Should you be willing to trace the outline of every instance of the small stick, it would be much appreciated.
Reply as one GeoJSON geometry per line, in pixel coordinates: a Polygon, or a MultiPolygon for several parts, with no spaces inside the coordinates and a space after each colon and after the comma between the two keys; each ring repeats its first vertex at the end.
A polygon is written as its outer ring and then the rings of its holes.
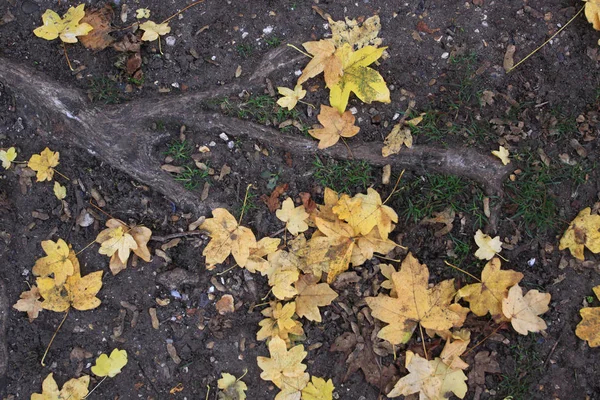
{"type": "Polygon", "coordinates": [[[397,180],[395,185],[392,191],[383,203],[384,204],[386,204],[395,193],[399,183],[405,172],[405,169],[403,169],[397,180]]]}
{"type": "Polygon", "coordinates": [[[88,392],[88,394],[84,397],[82,398],[84,399],[88,398],[97,388],[101,384],[106,380],[108,376],[105,376],[92,390],[88,392]]]}
{"type": "Polygon", "coordinates": [[[425,340],[422,327],[420,323],[419,325],[420,333],[422,341],[425,358],[428,360],[428,355],[425,343],[425,340]]]}
{"type": "Polygon", "coordinates": [[[228,272],[238,266],[238,264],[234,264],[234,265],[230,267],[225,270],[215,274],[218,276],[222,275],[228,272]]]}
{"type": "Polygon", "coordinates": [[[45,367],[46,366],[44,362],[46,356],[58,332],[64,323],[69,313],[70,307],[66,310],[64,317],[56,330],[53,335],[45,351],[41,361],[41,365],[45,367]]]}
{"type": "Polygon", "coordinates": [[[479,282],[481,282],[481,280],[476,277],[468,272],[444,260],[444,263],[449,266],[469,276],[475,280],[479,282]]]}
{"type": "Polygon", "coordinates": [[[310,58],[312,58],[314,57],[305,52],[294,45],[290,44],[288,44],[286,45],[296,50],[306,56],[310,58]]]}
{"type": "Polygon", "coordinates": [[[523,59],[507,71],[507,74],[511,72],[521,64],[537,52],[552,40],[568,26],[577,17],[583,12],[586,6],[585,4],[570,20],[553,35],[540,46],[530,53],[523,59]]]}
{"type": "Polygon", "coordinates": [[[92,202],[92,198],[91,200],[90,198],[89,203],[91,205],[99,211],[107,216],[112,219],[117,219],[111,215],[92,202]]]}
{"type": "Polygon", "coordinates": [[[483,343],[493,335],[500,329],[506,325],[506,322],[505,322],[501,324],[488,335],[481,341],[477,344],[471,348],[466,350],[463,354],[464,355],[468,354],[468,353],[476,348],[483,343]]]}
{"type": "Polygon", "coordinates": [[[252,184],[248,184],[245,195],[244,200],[241,211],[240,216],[238,221],[238,225],[242,224],[241,223],[244,212],[246,205],[250,188],[254,187],[253,186],[252,184]]]}
{"type": "Polygon", "coordinates": [[[73,69],[70,61],[68,55],[66,46],[64,42],[61,42],[63,46],[64,54],[69,67],[71,71],[74,71],[74,69],[73,69]]]}
{"type": "Polygon", "coordinates": [[[206,400],[208,400],[209,395],[210,391],[210,385],[207,385],[207,393],[205,399],[206,400]]]}
{"type": "Polygon", "coordinates": [[[344,137],[340,136],[340,138],[346,147],[350,155],[353,160],[355,159],[354,155],[349,146],[345,140],[344,137]]]}
{"type": "Polygon", "coordinates": [[[66,176],[57,170],[53,168],[54,172],[65,179],[69,181],[71,180],[66,176]]]}
{"type": "Polygon", "coordinates": [[[149,239],[152,241],[166,242],[172,239],[181,237],[194,236],[198,235],[207,234],[208,232],[200,230],[193,230],[195,231],[180,232],[167,235],[163,236],[153,236],[149,239]]]}
{"type": "Polygon", "coordinates": [[[80,254],[95,243],[96,243],[95,240],[89,243],[82,249],[75,254],[77,257],[80,254]]]}

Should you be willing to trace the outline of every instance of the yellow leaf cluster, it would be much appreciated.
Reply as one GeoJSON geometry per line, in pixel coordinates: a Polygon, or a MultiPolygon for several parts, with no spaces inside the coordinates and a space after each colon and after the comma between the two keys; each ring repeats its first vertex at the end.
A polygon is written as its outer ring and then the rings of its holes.
{"type": "Polygon", "coordinates": [[[59,37],[63,42],[70,43],[77,43],[77,36],[87,35],[94,27],[86,23],[80,23],[81,19],[85,16],[84,8],[86,4],[81,4],[76,7],[70,7],[62,19],[55,11],[48,9],[42,16],[43,26],[37,28],[33,31],[36,36],[48,40],[53,40],[59,37]]]}
{"type": "Polygon", "coordinates": [[[584,260],[584,247],[586,247],[593,253],[600,253],[600,215],[595,214],[591,214],[591,210],[589,207],[582,210],[571,223],[560,240],[559,249],[563,250],[568,248],[573,256],[580,260],[584,260]]]}
{"type": "Polygon", "coordinates": [[[54,173],[54,169],[59,163],[59,153],[51,151],[47,146],[40,154],[36,154],[32,155],[29,161],[27,166],[37,173],[37,181],[39,182],[47,180],[50,181],[53,179],[54,173]]]}
{"type": "MultiPolygon", "coordinates": [[[[583,320],[576,326],[576,335],[581,339],[587,341],[590,347],[596,347],[600,346],[600,307],[585,307],[580,310],[580,314],[583,320]]],[[[599,300],[600,298],[600,285],[593,287],[594,293],[599,300]]]]}
{"type": "Polygon", "coordinates": [[[115,275],[126,268],[131,251],[143,260],[147,262],[151,261],[151,255],[147,247],[147,244],[151,237],[152,233],[149,228],[141,226],[130,227],[120,220],[112,218],[106,222],[107,229],[105,229],[98,234],[95,241],[101,244],[99,253],[110,257],[110,262],[109,266],[113,275],[115,275]]]}
{"type": "Polygon", "coordinates": [[[85,398],[88,393],[88,388],[90,380],[89,376],[85,375],[79,378],[73,378],[66,382],[60,391],[56,382],[51,372],[44,380],[42,383],[42,394],[35,393],[31,395],[31,400],[81,400],[85,398]]]}
{"type": "Polygon", "coordinates": [[[127,364],[128,358],[126,350],[119,350],[115,348],[109,356],[102,354],[97,358],[94,366],[92,366],[91,370],[96,376],[103,377],[113,377],[120,373],[122,368],[127,364]]]}

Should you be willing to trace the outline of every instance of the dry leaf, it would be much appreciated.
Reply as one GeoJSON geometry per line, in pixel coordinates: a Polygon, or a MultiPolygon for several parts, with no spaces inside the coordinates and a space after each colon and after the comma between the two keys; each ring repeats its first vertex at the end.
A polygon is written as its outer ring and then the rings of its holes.
{"type": "Polygon", "coordinates": [[[168,25],[168,22],[157,24],[152,21],[147,21],[139,25],[139,29],[143,30],[144,33],[141,39],[143,41],[153,41],[166,34],[170,33],[171,29],[168,25]]]}
{"type": "Polygon", "coordinates": [[[226,294],[221,297],[221,299],[216,302],[215,307],[219,314],[223,315],[229,313],[231,313],[235,311],[234,304],[234,300],[233,296],[229,294],[226,294]]]}
{"type": "Polygon", "coordinates": [[[382,149],[382,156],[387,157],[391,155],[399,153],[401,149],[402,145],[404,145],[409,148],[412,148],[413,140],[410,128],[404,127],[400,124],[396,124],[392,130],[384,140],[384,145],[382,149]]]}
{"type": "Polygon", "coordinates": [[[365,235],[369,234],[373,228],[377,227],[382,238],[386,238],[393,228],[393,223],[398,222],[398,215],[392,208],[383,204],[380,195],[376,190],[369,188],[366,195],[361,193],[357,194],[352,198],[345,194],[340,197],[337,203],[332,209],[335,214],[341,219],[347,222],[358,234],[365,235]]]}
{"type": "Polygon", "coordinates": [[[514,64],[514,54],[517,48],[513,45],[508,45],[505,54],[503,62],[503,66],[506,72],[507,72],[513,68],[514,64]]]}
{"type": "Polygon", "coordinates": [[[600,215],[595,214],[591,214],[591,209],[588,207],[579,212],[576,218],[571,223],[561,238],[559,248],[561,250],[568,248],[573,256],[580,260],[584,260],[584,246],[588,248],[594,254],[600,253],[600,215]]]}
{"type": "Polygon", "coordinates": [[[61,185],[57,182],[55,180],[53,191],[58,200],[62,200],[67,197],[66,196],[67,192],[66,191],[66,187],[65,187],[61,185]]]}
{"type": "Polygon", "coordinates": [[[78,262],[75,254],[64,240],[60,239],[56,242],[49,240],[40,242],[42,247],[47,255],[37,260],[31,272],[36,276],[45,277],[52,275],[56,286],[62,286],[65,282],[67,278],[75,273],[75,268],[74,264],[78,262]]]}
{"type": "Polygon", "coordinates": [[[503,165],[506,165],[510,163],[509,155],[509,151],[503,146],[499,146],[499,150],[490,152],[502,161],[503,165]]]}
{"type": "Polygon", "coordinates": [[[435,224],[439,223],[444,225],[443,227],[435,231],[434,236],[436,237],[440,237],[447,234],[451,232],[453,228],[453,222],[455,218],[456,213],[452,207],[448,206],[447,208],[440,212],[434,212],[434,217],[430,218],[426,218],[422,220],[422,224],[435,224]]]}
{"type": "MultiPolygon", "coordinates": [[[[585,307],[580,310],[580,314],[583,320],[576,326],[576,335],[581,339],[587,341],[590,347],[596,347],[600,346],[600,307],[585,307]]],[[[600,285],[593,287],[594,294],[600,299],[600,285]]]]}
{"type": "Polygon", "coordinates": [[[348,44],[359,49],[369,45],[377,47],[382,44],[382,39],[378,37],[381,26],[379,15],[375,15],[366,19],[360,26],[356,19],[351,20],[346,17],[344,21],[333,21],[330,17],[328,21],[332,32],[332,39],[336,47],[339,48],[346,44],[348,44]]]}
{"type": "Polygon", "coordinates": [[[105,354],[101,354],[96,360],[95,365],[91,367],[91,371],[97,376],[102,377],[113,377],[120,373],[122,368],[127,364],[128,358],[126,350],[121,350],[114,348],[109,357],[105,354]]]}
{"type": "Polygon", "coordinates": [[[284,394],[288,393],[293,394],[300,392],[307,384],[309,380],[309,375],[305,371],[307,366],[301,363],[307,355],[302,345],[298,345],[292,348],[288,351],[284,340],[278,337],[274,337],[268,344],[270,354],[270,358],[259,356],[257,359],[257,364],[263,371],[260,376],[263,380],[272,381],[284,394]]]}
{"type": "Polygon", "coordinates": [[[298,294],[295,299],[296,308],[296,312],[299,317],[304,317],[312,321],[321,322],[322,320],[318,307],[328,306],[334,299],[338,297],[337,293],[326,283],[318,283],[320,279],[310,274],[306,275],[302,275],[295,284],[298,294]]]}
{"type": "Polygon", "coordinates": [[[303,90],[301,84],[297,84],[293,90],[288,88],[282,87],[277,87],[279,94],[284,97],[278,98],[277,104],[283,108],[287,108],[288,110],[292,110],[296,105],[298,101],[304,98],[306,94],[306,90],[303,90]]]}
{"type": "Polygon", "coordinates": [[[312,379],[302,391],[302,400],[333,400],[333,392],[335,388],[331,379],[326,381],[322,378],[313,376],[312,379]]]}
{"type": "Polygon", "coordinates": [[[247,388],[246,384],[240,378],[236,380],[235,376],[228,373],[222,373],[221,378],[217,381],[218,387],[220,390],[218,393],[218,400],[245,400],[246,396],[245,392],[247,388]]]}
{"type": "Polygon", "coordinates": [[[83,23],[87,23],[93,28],[91,32],[79,38],[83,46],[89,49],[97,51],[105,49],[112,44],[115,40],[110,34],[112,31],[111,24],[114,14],[112,7],[108,4],[101,8],[92,10],[87,12],[81,22],[83,23]]]}
{"type": "Polygon", "coordinates": [[[16,160],[17,154],[15,147],[11,147],[6,150],[0,150],[0,161],[2,162],[2,166],[5,170],[6,169],[10,168],[12,161],[16,160]]]}
{"type": "Polygon", "coordinates": [[[474,239],[479,248],[475,253],[475,257],[482,259],[490,260],[498,253],[502,250],[502,244],[499,235],[493,238],[486,234],[485,234],[479,229],[476,233],[474,239]]]}
{"type": "Polygon", "coordinates": [[[600,30],[600,2],[597,0],[589,0],[585,2],[585,14],[586,18],[593,26],[594,30],[600,30]]]}
{"type": "Polygon", "coordinates": [[[280,206],[279,197],[288,190],[289,185],[286,183],[281,185],[276,186],[272,193],[268,196],[264,195],[261,196],[261,200],[266,204],[268,208],[271,212],[275,212],[280,206]]]}
{"type": "Polygon", "coordinates": [[[261,341],[270,338],[278,337],[284,340],[288,345],[291,344],[289,334],[299,336],[304,334],[303,328],[301,323],[295,319],[296,306],[296,302],[290,302],[283,305],[279,302],[271,302],[270,307],[262,311],[263,316],[267,317],[259,322],[260,329],[257,333],[256,339],[261,341]]]}
{"type": "Polygon", "coordinates": [[[29,161],[27,166],[32,170],[37,172],[37,181],[40,182],[45,180],[52,181],[54,173],[54,169],[59,163],[59,152],[54,152],[46,147],[39,155],[37,154],[32,155],[29,161]]]}
{"type": "Polygon", "coordinates": [[[343,112],[343,110],[340,112],[335,108],[324,105],[321,105],[321,111],[317,118],[323,127],[309,130],[309,134],[320,141],[318,147],[319,149],[323,149],[332,146],[338,142],[341,137],[354,137],[361,129],[353,124],[355,123],[355,118],[350,111],[343,112]]]}
{"type": "Polygon", "coordinates": [[[42,383],[42,394],[35,393],[31,395],[31,400],[60,400],[64,399],[75,400],[82,400],[87,396],[90,377],[86,375],[79,378],[74,378],[69,380],[65,383],[60,391],[56,382],[53,377],[53,373],[49,373],[42,383]]]}
{"type": "Polygon", "coordinates": [[[548,311],[548,305],[552,296],[547,293],[541,293],[537,290],[530,290],[523,296],[521,287],[517,284],[510,289],[507,297],[502,300],[502,310],[505,317],[509,319],[515,331],[525,336],[530,332],[538,332],[546,329],[546,322],[538,316],[548,311]]]}
{"type": "Polygon", "coordinates": [[[63,312],[72,307],[78,310],[83,311],[93,309],[99,306],[102,302],[96,296],[102,286],[102,271],[94,272],[82,277],[79,270],[79,262],[74,265],[74,275],[69,276],[63,286],[56,286],[55,281],[51,278],[37,278],[36,283],[40,293],[43,298],[42,308],[57,312],[63,312]]]}
{"type": "Polygon", "coordinates": [[[40,298],[40,294],[38,289],[34,284],[29,291],[25,291],[20,294],[20,299],[12,307],[19,311],[27,312],[28,317],[30,322],[37,318],[39,314],[43,309],[42,304],[39,300],[40,298]]]}
{"type": "Polygon", "coordinates": [[[295,207],[293,200],[288,197],[283,203],[281,209],[276,211],[276,215],[278,219],[286,223],[286,228],[291,234],[295,236],[302,232],[306,231],[308,228],[306,221],[310,215],[305,210],[304,206],[295,207]]]}
{"type": "Polygon", "coordinates": [[[325,39],[325,40],[306,42],[302,45],[313,57],[304,69],[297,82],[300,85],[309,79],[318,75],[324,71],[324,77],[327,87],[331,87],[337,83],[343,72],[342,67],[342,62],[340,58],[335,55],[336,49],[332,40],[325,39]]]}

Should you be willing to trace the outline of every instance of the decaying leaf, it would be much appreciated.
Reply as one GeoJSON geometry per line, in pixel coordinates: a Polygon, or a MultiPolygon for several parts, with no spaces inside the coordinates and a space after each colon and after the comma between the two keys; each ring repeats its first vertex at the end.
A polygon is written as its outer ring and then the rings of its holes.
{"type": "Polygon", "coordinates": [[[49,240],[41,242],[41,246],[47,255],[37,260],[32,270],[34,275],[42,277],[47,277],[52,275],[56,286],[63,286],[68,276],[74,275],[74,258],[78,265],[75,254],[64,240],[60,239],[56,242],[49,240]]]}
{"type": "Polygon", "coordinates": [[[327,381],[322,378],[313,376],[312,379],[302,391],[302,400],[332,400],[333,396],[333,392],[335,388],[331,379],[327,381]]]}
{"type": "Polygon", "coordinates": [[[323,149],[332,146],[338,142],[341,137],[354,137],[360,130],[360,128],[354,125],[355,121],[354,115],[349,111],[344,112],[343,110],[339,111],[335,108],[324,105],[321,105],[321,111],[317,118],[323,127],[309,130],[309,134],[320,141],[318,147],[319,149],[323,149]]]}
{"type": "Polygon", "coordinates": [[[111,6],[107,4],[104,7],[92,10],[87,12],[81,22],[89,24],[93,28],[91,32],[81,37],[80,40],[83,46],[91,50],[99,51],[104,49],[111,45],[116,40],[109,34],[112,31],[111,22],[114,16],[114,12],[111,6]]]}
{"type": "Polygon", "coordinates": [[[550,293],[541,293],[537,290],[530,290],[523,296],[522,288],[517,284],[510,289],[507,296],[502,302],[502,310],[505,317],[509,319],[515,331],[525,336],[530,332],[538,332],[546,329],[546,322],[538,316],[548,311],[548,307],[551,297],[550,293]]]}
{"type": "Polygon", "coordinates": [[[350,94],[353,93],[362,101],[368,104],[374,101],[386,103],[390,102],[390,92],[382,76],[375,70],[368,66],[381,57],[386,48],[378,48],[371,46],[366,46],[354,52],[349,44],[345,44],[336,51],[336,55],[342,60],[343,73],[337,83],[330,88],[330,102],[331,106],[337,109],[340,114],[344,112],[348,103],[350,94]]]}
{"type": "Polygon", "coordinates": [[[91,367],[91,371],[97,376],[102,377],[113,377],[120,373],[122,368],[127,364],[128,358],[126,350],[121,350],[114,348],[109,357],[103,353],[96,360],[95,365],[91,367]]]}
{"type": "Polygon", "coordinates": [[[219,208],[212,211],[213,218],[206,219],[200,228],[209,232],[211,240],[205,248],[203,254],[206,258],[206,264],[209,266],[222,263],[231,253],[240,267],[244,267],[250,255],[250,249],[257,248],[257,243],[254,234],[249,228],[239,225],[235,218],[225,209],[219,208]]]}
{"type": "Polygon", "coordinates": [[[444,226],[434,232],[434,237],[440,237],[447,234],[451,232],[453,228],[453,222],[455,218],[456,213],[452,207],[448,206],[447,208],[440,212],[434,212],[434,217],[422,219],[422,224],[443,224],[444,226]]]}
{"type": "Polygon", "coordinates": [[[265,193],[261,196],[261,200],[266,204],[270,212],[275,212],[280,206],[279,197],[288,190],[289,184],[285,183],[275,187],[270,195],[268,197],[265,193]]]}
{"type": "Polygon", "coordinates": [[[291,111],[296,105],[298,101],[304,98],[306,94],[306,90],[302,88],[301,84],[297,84],[293,90],[288,88],[282,87],[278,87],[278,93],[283,96],[277,102],[278,105],[291,111]]]}
{"type": "MultiPolygon", "coordinates": [[[[600,307],[585,307],[580,310],[580,314],[583,320],[576,326],[576,335],[581,339],[587,341],[590,347],[596,347],[600,346],[600,307]]],[[[600,285],[593,287],[594,294],[600,299],[600,285]]]]}
{"type": "Polygon", "coordinates": [[[302,336],[304,333],[301,323],[294,318],[296,310],[296,303],[294,302],[287,303],[283,305],[279,302],[272,302],[269,308],[262,311],[263,316],[268,317],[259,322],[260,329],[257,333],[257,340],[264,340],[269,338],[278,337],[284,340],[288,345],[290,342],[289,335],[302,336]]]}
{"type": "Polygon", "coordinates": [[[335,54],[336,50],[335,46],[332,40],[324,39],[324,40],[308,42],[303,43],[303,46],[313,57],[304,69],[297,82],[299,85],[305,82],[309,79],[318,75],[324,71],[324,77],[327,87],[331,87],[337,83],[343,72],[341,59],[335,54]]]}
{"type": "Polygon", "coordinates": [[[260,376],[263,380],[272,381],[281,391],[275,399],[286,399],[285,395],[291,395],[299,393],[305,388],[309,380],[309,375],[305,371],[307,366],[302,363],[307,354],[302,345],[298,345],[288,350],[285,341],[278,337],[274,337],[269,343],[270,358],[261,356],[257,357],[257,364],[263,371],[260,376]]]}
{"type": "Polygon", "coordinates": [[[499,235],[493,238],[486,234],[485,234],[479,229],[476,233],[474,239],[479,248],[475,253],[475,257],[481,259],[490,260],[498,253],[502,250],[502,244],[499,235]]]}
{"type": "Polygon", "coordinates": [[[35,393],[31,395],[31,400],[81,400],[85,398],[88,393],[88,388],[90,380],[89,376],[85,375],[79,378],[74,378],[69,380],[65,383],[60,391],[56,382],[53,377],[53,373],[49,373],[42,383],[42,394],[35,393]]]}
{"type": "Polygon", "coordinates": [[[295,284],[296,289],[298,293],[297,297],[295,298],[296,312],[299,317],[304,317],[312,321],[321,322],[322,320],[318,307],[328,306],[339,295],[326,283],[318,283],[319,279],[313,275],[302,275],[295,284]]]}
{"type": "Polygon", "coordinates": [[[440,355],[440,360],[452,370],[460,369],[465,370],[470,366],[459,357],[466,351],[470,341],[470,332],[466,329],[455,333],[448,339],[440,355]]]}
{"type": "Polygon", "coordinates": [[[332,39],[336,47],[339,48],[346,44],[354,46],[358,49],[371,45],[376,47],[382,44],[382,39],[378,37],[381,26],[379,15],[375,15],[366,19],[360,26],[356,19],[352,20],[346,17],[344,21],[334,21],[329,17],[329,23],[332,33],[332,39]]]}
{"type": "Polygon", "coordinates": [[[559,249],[562,250],[568,248],[573,256],[580,260],[584,260],[584,246],[588,248],[594,254],[600,253],[600,215],[595,214],[591,214],[591,209],[588,207],[579,212],[576,218],[571,223],[566,231],[560,241],[559,249]]]}
{"type": "Polygon", "coordinates": [[[372,312],[372,316],[388,324],[378,332],[377,336],[394,344],[407,343],[419,322],[423,328],[438,331],[447,330],[460,323],[463,318],[461,310],[454,307],[449,307],[455,293],[454,288],[454,280],[446,280],[431,288],[428,287],[429,273],[428,269],[409,253],[403,261],[400,270],[392,273],[391,277],[395,290],[399,297],[395,298],[381,294],[376,297],[369,297],[365,299],[372,312]]]}
{"type": "Polygon", "coordinates": [[[475,355],[474,360],[473,367],[469,373],[468,376],[469,381],[476,385],[485,385],[485,374],[488,373],[498,374],[502,372],[499,364],[495,358],[496,353],[491,353],[488,351],[481,351],[475,355]]]}
{"type": "Polygon", "coordinates": [[[481,282],[468,285],[460,289],[457,293],[457,298],[462,298],[469,302],[469,306],[472,312],[478,316],[484,316],[489,312],[497,323],[505,319],[502,312],[502,301],[508,296],[509,288],[519,283],[523,277],[522,273],[511,270],[501,270],[501,262],[499,258],[495,257],[486,264],[481,274],[481,282]]]}
{"type": "Polygon", "coordinates": [[[59,152],[54,152],[46,147],[40,154],[36,154],[32,155],[29,161],[27,166],[33,170],[37,172],[37,181],[40,182],[45,180],[52,181],[54,174],[54,169],[59,163],[59,152]]]}
{"type": "Polygon", "coordinates": [[[153,41],[166,34],[170,33],[171,29],[168,25],[168,22],[157,24],[152,21],[147,21],[139,25],[139,29],[143,30],[144,33],[141,39],[143,41],[153,41]]]}
{"type": "Polygon", "coordinates": [[[34,284],[29,291],[25,291],[20,294],[20,299],[13,306],[17,311],[27,312],[28,317],[30,322],[37,318],[39,314],[43,309],[42,302],[39,301],[40,297],[40,293],[38,288],[34,284]]]}
{"type": "Polygon", "coordinates": [[[302,232],[306,231],[308,228],[306,221],[310,215],[305,210],[304,206],[295,207],[294,202],[289,196],[282,204],[282,208],[276,211],[276,215],[278,219],[286,223],[286,228],[291,234],[295,236],[302,232]]]}
{"type": "Polygon", "coordinates": [[[218,387],[220,390],[218,393],[218,400],[245,400],[246,396],[245,392],[247,389],[247,385],[241,379],[236,379],[235,376],[228,373],[222,373],[221,378],[217,381],[218,387]]]}
{"type": "Polygon", "coordinates": [[[452,393],[461,399],[464,398],[468,388],[465,382],[468,379],[461,369],[454,370],[444,364],[440,358],[433,360],[428,360],[410,351],[407,351],[405,365],[409,372],[409,374],[400,379],[396,384],[394,388],[387,396],[391,398],[402,395],[406,396],[411,394],[420,393],[420,400],[445,400],[449,398],[449,394],[452,393]]]}
{"type": "Polygon", "coordinates": [[[79,23],[85,15],[84,8],[86,4],[81,4],[76,7],[70,7],[62,19],[54,10],[47,9],[42,16],[43,26],[37,28],[33,31],[36,36],[48,40],[53,40],[59,37],[63,42],[70,43],[77,43],[77,36],[87,35],[94,27],[86,23],[79,23]]]}
{"type": "Polygon", "coordinates": [[[0,162],[2,162],[2,166],[5,170],[6,169],[10,168],[12,161],[16,160],[17,154],[15,147],[11,147],[6,150],[0,149],[0,162]]]}
{"type": "Polygon", "coordinates": [[[499,146],[499,150],[490,152],[502,161],[503,165],[506,165],[510,163],[509,152],[504,146],[499,146]]]}
{"type": "Polygon", "coordinates": [[[399,153],[401,149],[402,145],[404,145],[408,148],[412,148],[413,140],[410,128],[401,126],[403,124],[396,124],[388,135],[384,141],[384,145],[382,149],[382,156],[387,157],[391,155],[399,153]]]}

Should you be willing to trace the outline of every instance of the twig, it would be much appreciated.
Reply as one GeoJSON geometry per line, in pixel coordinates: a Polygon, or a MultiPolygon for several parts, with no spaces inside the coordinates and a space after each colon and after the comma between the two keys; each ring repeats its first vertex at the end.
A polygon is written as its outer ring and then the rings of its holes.
{"type": "Polygon", "coordinates": [[[426,347],[425,340],[422,327],[421,324],[419,324],[420,334],[423,346],[424,353],[425,359],[429,360],[428,359],[428,355],[426,347]]]}
{"type": "Polygon", "coordinates": [[[209,233],[207,231],[199,230],[193,230],[195,231],[181,232],[175,233],[163,236],[151,236],[150,240],[152,241],[165,242],[169,241],[175,238],[183,237],[200,235],[209,233]]]}
{"type": "Polygon", "coordinates": [[[68,54],[65,43],[63,42],[61,42],[63,47],[65,57],[69,67],[71,71],[75,71],[74,70],[72,67],[71,63],[69,59],[68,54]]]}
{"type": "Polygon", "coordinates": [[[479,282],[481,282],[481,280],[468,272],[444,260],[444,263],[449,266],[469,276],[475,280],[479,282]]]}
{"type": "Polygon", "coordinates": [[[90,391],[88,393],[83,399],[87,399],[100,385],[101,384],[107,379],[108,375],[107,375],[90,391]]]}
{"type": "Polygon", "coordinates": [[[46,349],[42,358],[41,363],[42,366],[46,366],[44,362],[46,356],[57,334],[64,323],[69,313],[70,307],[66,310],[66,311],[65,315],[58,327],[55,331],[46,349]]]}

